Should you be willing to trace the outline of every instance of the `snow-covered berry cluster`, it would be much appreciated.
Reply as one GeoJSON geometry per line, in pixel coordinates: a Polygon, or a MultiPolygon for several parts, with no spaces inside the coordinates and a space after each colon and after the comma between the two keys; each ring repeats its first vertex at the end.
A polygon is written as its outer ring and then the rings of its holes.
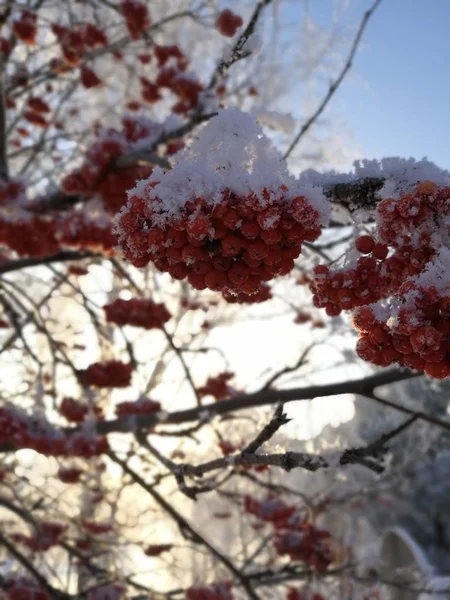
{"type": "Polygon", "coordinates": [[[354,313],[353,322],[360,334],[356,349],[361,358],[379,366],[386,366],[395,362],[410,368],[423,371],[431,377],[441,379],[450,377],[450,250],[442,247],[435,257],[428,263],[419,275],[408,277],[386,304],[381,303],[362,307],[354,313]]]}
{"type": "Polygon", "coordinates": [[[414,369],[423,370],[433,378],[450,377],[450,326],[448,306],[450,299],[450,186],[422,180],[401,193],[382,199],[377,206],[375,216],[376,226],[372,235],[365,234],[356,239],[352,258],[343,267],[332,270],[326,265],[316,265],[311,285],[314,306],[325,309],[330,316],[338,315],[342,310],[354,310],[353,322],[360,335],[356,350],[360,357],[378,366],[386,366],[395,363],[414,369]]]}
{"type": "Polygon", "coordinates": [[[287,275],[292,269],[296,258],[300,255],[302,242],[315,240],[321,234],[321,225],[326,221],[328,207],[319,188],[299,186],[297,181],[288,175],[285,166],[251,117],[235,109],[228,109],[221,112],[206,125],[198,138],[170,172],[165,173],[157,168],[148,180],[141,181],[129,194],[128,202],[116,219],[119,242],[125,257],[140,268],[151,262],[161,271],[167,272],[175,279],[186,279],[195,289],[220,291],[227,297],[244,295],[251,297],[260,291],[264,283],[279,275],[287,275]]]}

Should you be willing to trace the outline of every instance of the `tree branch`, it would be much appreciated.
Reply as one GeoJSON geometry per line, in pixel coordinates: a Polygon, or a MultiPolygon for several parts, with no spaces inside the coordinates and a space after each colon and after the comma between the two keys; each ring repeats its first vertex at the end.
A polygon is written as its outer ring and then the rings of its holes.
{"type": "Polygon", "coordinates": [[[344,79],[347,73],[352,68],[352,63],[360,43],[364,31],[371,16],[379,5],[382,0],[375,0],[371,8],[365,12],[350,51],[348,58],[342,70],[338,76],[330,86],[328,91],[324,98],[316,110],[303,125],[286,152],[283,158],[286,160],[300,140],[314,123],[324,110],[344,79]]]}

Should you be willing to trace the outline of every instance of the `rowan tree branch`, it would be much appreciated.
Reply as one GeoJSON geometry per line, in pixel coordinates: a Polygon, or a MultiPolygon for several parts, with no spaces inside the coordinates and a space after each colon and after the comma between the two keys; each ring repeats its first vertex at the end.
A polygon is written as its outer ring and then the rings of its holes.
{"type": "Polygon", "coordinates": [[[87,258],[101,257],[102,256],[89,251],[81,251],[63,250],[63,251],[50,255],[39,257],[29,257],[8,261],[0,264],[0,274],[3,274],[19,270],[30,267],[40,266],[56,262],[65,262],[75,260],[81,260],[87,258]]]}

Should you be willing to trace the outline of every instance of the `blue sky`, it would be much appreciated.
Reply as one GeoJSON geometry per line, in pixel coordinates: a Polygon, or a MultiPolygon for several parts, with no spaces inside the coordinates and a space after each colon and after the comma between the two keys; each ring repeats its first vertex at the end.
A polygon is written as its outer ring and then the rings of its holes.
{"type": "MultiPolygon", "coordinates": [[[[384,156],[396,156],[420,158],[426,156],[443,168],[450,168],[450,50],[449,37],[450,15],[450,0],[383,0],[369,23],[354,63],[354,74],[350,74],[336,94],[331,104],[332,110],[340,115],[347,123],[363,154],[368,158],[380,158],[384,156]]],[[[344,22],[354,26],[359,23],[365,10],[372,4],[371,0],[352,0],[344,22]]],[[[309,4],[311,15],[324,24],[330,16],[331,0],[311,0],[309,4]]]]}

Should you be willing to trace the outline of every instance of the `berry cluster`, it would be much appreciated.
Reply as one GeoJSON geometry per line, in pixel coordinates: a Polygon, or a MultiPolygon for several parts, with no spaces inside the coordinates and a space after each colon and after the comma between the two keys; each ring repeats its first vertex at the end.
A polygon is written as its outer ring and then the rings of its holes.
{"type": "Polygon", "coordinates": [[[0,217],[0,243],[15,251],[20,256],[28,256],[37,257],[49,255],[55,253],[59,250],[60,246],[57,236],[57,230],[55,221],[37,216],[31,216],[23,211],[17,218],[11,218],[7,215],[0,217]]]}
{"type": "Polygon", "coordinates": [[[276,552],[280,555],[288,555],[292,561],[302,561],[312,568],[323,571],[332,563],[333,555],[330,546],[330,535],[328,531],[318,529],[313,525],[309,523],[303,523],[298,530],[286,530],[276,532],[275,536],[274,545],[276,552]]]}
{"type": "MultiPolygon", "coordinates": [[[[395,362],[412,369],[423,371],[431,377],[439,379],[450,377],[450,282],[448,274],[448,260],[446,260],[436,277],[430,276],[431,268],[425,270],[421,276],[410,278],[402,285],[387,307],[374,305],[361,307],[353,314],[353,322],[360,335],[356,348],[358,355],[365,360],[379,366],[387,366],[395,362]],[[434,281],[442,283],[438,288],[430,283],[434,281]]],[[[447,259],[450,258],[450,252],[447,250],[447,259]]]]}
{"type": "Polygon", "coordinates": [[[71,275],[79,276],[83,276],[88,274],[89,272],[87,268],[78,265],[72,264],[67,267],[67,273],[71,275]]]}
{"type": "Polygon", "coordinates": [[[62,416],[64,416],[67,421],[73,423],[79,423],[83,421],[87,415],[89,411],[89,407],[87,405],[80,402],[74,399],[69,397],[64,397],[59,407],[59,411],[62,416]]]}
{"type": "Polygon", "coordinates": [[[76,27],[68,28],[56,23],[52,25],[51,29],[60,44],[64,62],[72,67],[78,66],[80,62],[89,50],[99,47],[105,46],[108,42],[107,37],[103,30],[93,24],[89,23],[81,24],[76,27]]]}
{"type": "Polygon", "coordinates": [[[439,187],[431,181],[423,181],[416,186],[410,194],[403,194],[396,198],[386,198],[378,204],[376,214],[376,234],[378,241],[367,234],[356,239],[355,249],[363,255],[351,267],[333,272],[324,264],[314,268],[314,278],[310,285],[315,306],[324,307],[331,317],[344,310],[356,309],[353,316],[353,324],[360,334],[356,349],[359,356],[372,364],[384,367],[394,363],[418,370],[424,370],[429,376],[440,379],[450,377],[450,327],[448,306],[450,302],[450,280],[448,275],[450,263],[450,233],[447,222],[450,212],[450,187],[439,187]]]}
{"type": "Polygon", "coordinates": [[[46,128],[48,124],[48,122],[45,117],[41,114],[37,112],[29,110],[31,111],[24,111],[23,118],[29,123],[37,127],[46,128]]]}
{"type": "Polygon", "coordinates": [[[37,15],[26,10],[22,10],[22,11],[18,18],[13,21],[12,28],[14,35],[23,42],[29,45],[34,45],[38,31],[37,26],[37,15]]]}
{"type": "Polygon", "coordinates": [[[301,560],[317,570],[325,570],[332,561],[332,555],[329,543],[330,536],[329,532],[317,528],[310,522],[300,518],[295,506],[285,504],[280,498],[270,496],[264,500],[260,501],[247,495],[244,499],[244,511],[255,516],[264,523],[271,523],[275,529],[274,548],[279,555],[288,555],[293,560],[301,560]]]}
{"type": "Polygon", "coordinates": [[[94,387],[107,388],[117,388],[128,387],[131,383],[131,379],[134,368],[132,363],[125,363],[115,360],[110,360],[91,364],[86,370],[79,372],[87,384],[94,387]]]}
{"type": "Polygon", "coordinates": [[[296,512],[296,507],[292,505],[286,505],[283,501],[276,497],[269,497],[262,501],[260,501],[248,495],[244,496],[244,509],[247,513],[255,516],[264,522],[273,524],[276,529],[288,525],[292,517],[296,512]]]}
{"type": "Polygon", "coordinates": [[[24,544],[31,550],[35,552],[44,552],[59,543],[60,538],[66,531],[68,527],[67,526],[52,522],[42,522],[37,525],[32,536],[26,536],[22,534],[14,534],[11,536],[14,541],[24,544]]]}
{"type": "Polygon", "coordinates": [[[216,29],[223,35],[227,37],[232,37],[236,34],[237,29],[243,25],[243,20],[241,16],[234,14],[230,9],[226,9],[221,12],[217,18],[215,25],[216,29]]]}
{"type": "Polygon", "coordinates": [[[142,299],[137,298],[128,300],[118,299],[111,303],[103,307],[105,312],[107,321],[121,326],[126,325],[130,325],[136,327],[141,327],[147,329],[162,328],[166,322],[170,320],[171,315],[163,303],[154,303],[151,299],[142,299]]]}
{"type": "MultiPolygon", "coordinates": [[[[203,197],[189,199],[179,213],[160,225],[151,224],[156,213],[151,210],[162,201],[156,196],[149,204],[131,192],[126,210],[122,210],[118,218],[119,241],[125,257],[136,266],[144,266],[151,260],[160,271],[166,271],[175,279],[187,279],[193,287],[200,290],[208,288],[212,290],[224,292],[226,299],[235,294],[241,302],[242,295],[251,296],[259,292],[263,284],[278,275],[288,274],[294,266],[294,259],[300,255],[302,242],[315,240],[320,234],[319,214],[303,196],[289,198],[286,185],[277,190],[263,189],[259,196],[253,193],[241,198],[228,189],[222,190],[222,200],[214,205],[203,197]]],[[[148,187],[147,195],[158,183],[152,182],[148,187]]],[[[267,289],[261,296],[268,296],[267,289]]]]}
{"type": "Polygon", "coordinates": [[[102,81],[96,74],[92,69],[86,66],[82,66],[80,70],[80,79],[81,83],[86,89],[90,89],[98,86],[102,84],[102,81]]]}
{"type": "Polygon", "coordinates": [[[141,398],[137,401],[133,402],[125,402],[119,403],[116,407],[115,412],[118,417],[136,415],[150,414],[152,413],[161,411],[161,405],[159,402],[149,399],[145,398],[141,398]]]}
{"type": "Polygon", "coordinates": [[[102,454],[109,449],[106,437],[98,437],[79,431],[67,436],[62,432],[56,430],[48,423],[39,418],[30,416],[10,407],[0,407],[0,444],[12,445],[16,448],[30,449],[47,456],[68,456],[89,458],[102,454]]]}
{"type": "Polygon", "coordinates": [[[224,372],[216,376],[208,378],[204,386],[198,388],[197,391],[200,397],[203,397],[209,395],[213,396],[217,400],[222,400],[230,396],[235,390],[227,383],[236,375],[232,372],[224,372]]]}
{"type": "Polygon", "coordinates": [[[91,218],[85,213],[72,211],[65,215],[62,220],[58,223],[57,234],[57,238],[60,244],[64,246],[75,247],[86,249],[90,249],[97,252],[101,251],[104,255],[109,255],[113,254],[113,250],[117,244],[117,238],[112,229],[111,223],[109,218],[103,219],[97,219],[91,218]]]}
{"type": "Polygon", "coordinates": [[[372,236],[364,235],[358,238],[355,243],[356,250],[363,254],[353,266],[333,272],[325,265],[318,265],[314,270],[314,278],[310,285],[315,306],[326,309],[327,314],[334,316],[344,310],[348,310],[375,302],[395,294],[407,277],[419,274],[436,253],[436,247],[440,244],[449,245],[449,234],[444,222],[450,211],[450,187],[438,188],[433,182],[422,182],[415,189],[413,193],[401,195],[398,199],[389,198],[382,200],[377,207],[377,242],[372,236]]]}
{"type": "Polygon", "coordinates": [[[183,72],[175,68],[168,67],[160,70],[155,81],[155,85],[157,89],[164,88],[169,90],[178,97],[178,102],[172,106],[171,111],[175,114],[184,115],[196,107],[198,103],[199,96],[203,89],[202,85],[198,80],[193,79],[191,75],[184,75],[183,72]]]}
{"type": "Polygon", "coordinates": [[[131,39],[135,40],[139,39],[144,32],[150,27],[151,21],[149,12],[145,3],[138,0],[123,0],[120,4],[120,10],[125,18],[125,22],[131,39]]]}
{"type": "Polygon", "coordinates": [[[186,590],[185,600],[233,600],[233,595],[231,591],[231,583],[227,581],[214,584],[208,587],[204,586],[192,586],[186,590]]]}
{"type": "Polygon", "coordinates": [[[46,102],[40,98],[36,97],[30,96],[27,101],[27,104],[28,108],[34,112],[39,113],[48,113],[50,112],[50,108],[46,102]]]}
{"type": "Polygon", "coordinates": [[[2,178],[0,180],[0,206],[5,205],[14,205],[21,202],[24,197],[25,192],[25,188],[24,183],[21,179],[17,178],[10,178],[6,180],[2,178]]]}
{"type": "Polygon", "coordinates": [[[112,214],[116,213],[126,202],[126,192],[138,180],[149,176],[153,170],[150,166],[140,165],[125,166],[119,167],[115,164],[117,158],[134,148],[139,141],[153,137],[157,137],[163,130],[161,125],[147,119],[128,116],[122,119],[122,131],[111,129],[98,129],[97,134],[100,138],[90,146],[86,152],[84,163],[65,177],[61,184],[63,190],[69,194],[78,194],[84,196],[98,195],[107,211],[112,214]]]}

